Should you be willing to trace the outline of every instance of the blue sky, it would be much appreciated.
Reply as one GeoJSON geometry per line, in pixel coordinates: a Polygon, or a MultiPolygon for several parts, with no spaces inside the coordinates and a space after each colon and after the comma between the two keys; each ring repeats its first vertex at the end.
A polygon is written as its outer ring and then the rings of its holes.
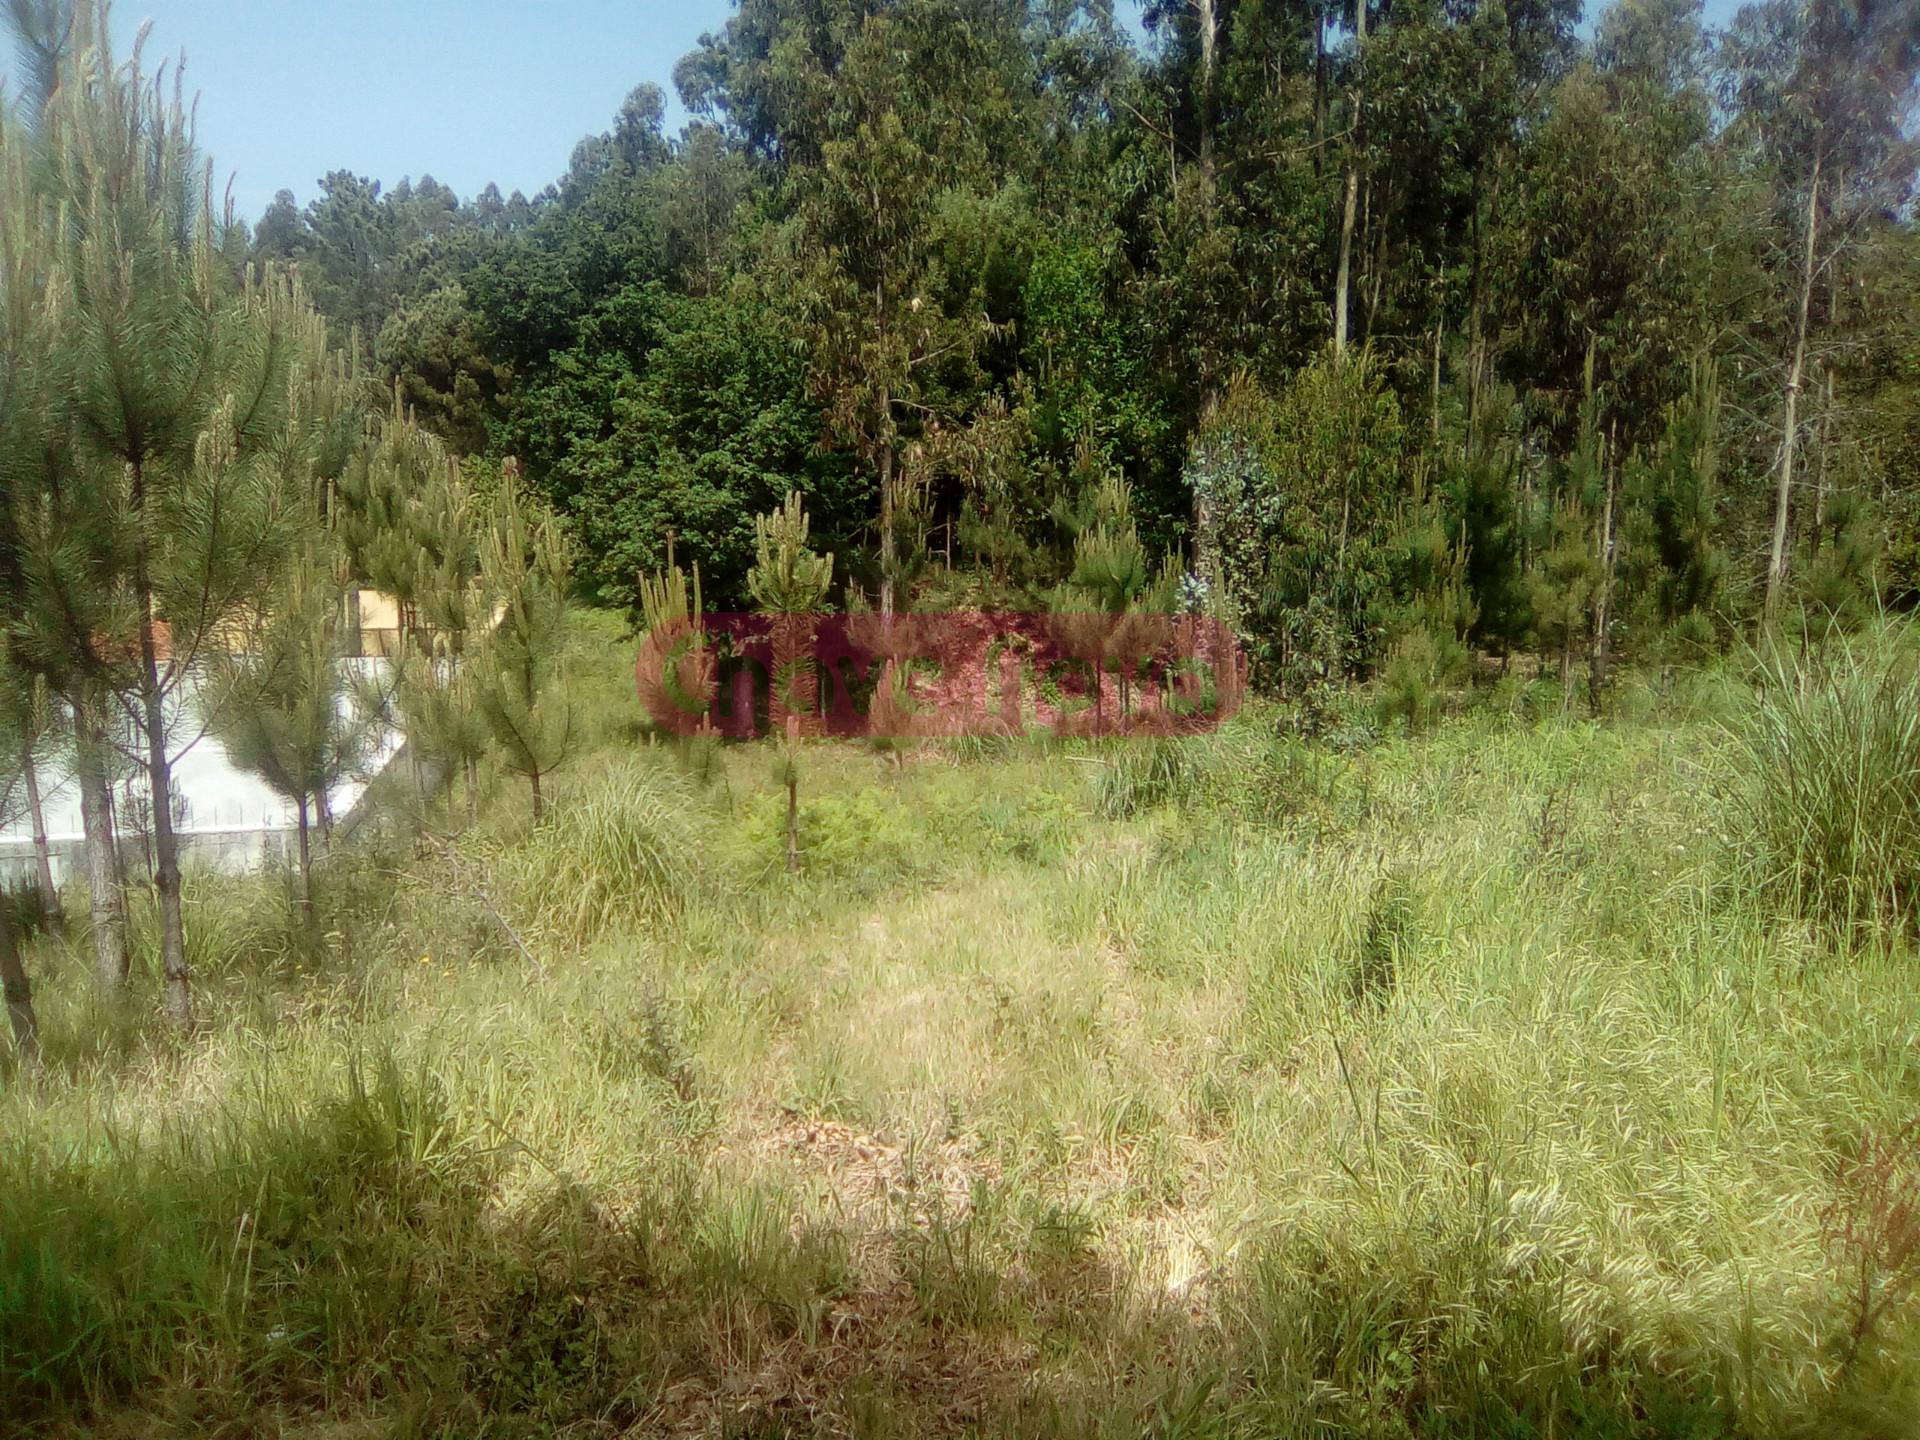
{"type": "Polygon", "coordinates": [[[237,211],[254,220],[280,187],[310,199],[320,175],[341,168],[391,181],[428,172],[466,197],[493,183],[532,194],[561,173],[577,140],[605,129],[632,86],[651,79],[671,93],[671,68],[704,32],[724,25],[731,0],[116,0],[114,12],[123,47],[142,18],[151,19],[150,56],[186,54],[189,88],[200,93],[198,134],[215,161],[217,184],[231,174],[237,211]]]}
{"type": "MultiPolygon", "coordinates": [[[[308,200],[322,174],[341,167],[387,181],[429,173],[467,197],[491,182],[532,194],[560,174],[577,139],[604,130],[633,85],[651,79],[672,94],[671,68],[705,30],[718,29],[733,8],[729,0],[183,0],[115,0],[122,46],[142,19],[151,19],[150,60],[186,52],[189,90],[200,94],[199,136],[215,160],[218,185],[231,176],[239,215],[255,220],[280,187],[308,200]]],[[[1707,0],[1710,19],[1730,14],[1737,0],[1707,0]]],[[[668,114],[675,129],[683,118],[675,101],[668,114]]]]}

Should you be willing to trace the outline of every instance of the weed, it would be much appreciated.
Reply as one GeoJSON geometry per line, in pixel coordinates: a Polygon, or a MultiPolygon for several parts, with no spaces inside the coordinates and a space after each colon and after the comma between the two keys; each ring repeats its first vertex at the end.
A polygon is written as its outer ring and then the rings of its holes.
{"type": "Polygon", "coordinates": [[[1920,1293],[1920,1119],[1893,1131],[1868,1130],[1855,1153],[1839,1167],[1833,1197],[1823,1214],[1823,1231],[1848,1293],[1850,1315],[1844,1365],[1850,1369],[1887,1314],[1920,1293]]]}

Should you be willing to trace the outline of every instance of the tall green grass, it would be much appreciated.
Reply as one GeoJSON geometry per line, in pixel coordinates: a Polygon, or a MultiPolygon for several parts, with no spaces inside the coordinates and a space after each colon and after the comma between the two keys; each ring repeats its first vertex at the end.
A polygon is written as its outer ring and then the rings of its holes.
{"type": "Polygon", "coordinates": [[[1710,707],[1649,692],[1630,724],[1482,706],[1412,738],[1326,745],[1283,734],[1261,706],[1181,750],[1011,743],[997,756],[806,747],[801,873],[781,864],[785,798],[761,749],[716,751],[725,784],[686,786],[606,725],[536,829],[509,787],[456,854],[342,856],[328,864],[323,955],[283,947],[275,878],[205,893],[232,921],[208,927],[208,1031],[184,1042],[130,1011],[115,1044],[96,1044],[85,955],[40,938],[32,948],[51,1063],[40,1087],[0,1093],[0,1435],[78,1435],[1385,1437],[1894,1437],[1920,1433],[1920,1312],[1881,1215],[1911,1192],[1912,1157],[1890,1155],[1918,1110],[1911,939],[1894,924],[1846,965],[1759,886],[1725,883],[1751,835],[1720,803],[1757,773],[1710,707]],[[499,936],[504,920],[541,961],[531,968],[499,936]]]}
{"type": "Polygon", "coordinates": [[[507,851],[500,865],[524,909],[537,916],[542,927],[566,941],[578,945],[617,927],[658,925],[678,915],[697,879],[697,854],[706,839],[706,820],[688,803],[684,786],[658,769],[630,763],[605,767],[588,782],[571,787],[543,824],[507,851]]]}
{"type": "Polygon", "coordinates": [[[1757,664],[1763,695],[1737,731],[1743,782],[1739,791],[1742,851],[1754,883],[1845,942],[1865,931],[1910,931],[1920,914],[1920,662],[1904,636],[1876,643],[1833,647],[1796,662],[1777,654],[1757,664]]]}

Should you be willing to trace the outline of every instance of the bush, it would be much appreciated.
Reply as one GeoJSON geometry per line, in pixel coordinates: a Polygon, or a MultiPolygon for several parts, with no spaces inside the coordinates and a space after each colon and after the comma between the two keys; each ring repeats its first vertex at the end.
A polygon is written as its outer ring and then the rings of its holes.
{"type": "Polygon", "coordinates": [[[1920,901],[1920,678],[1904,645],[1876,651],[1837,649],[1813,664],[1791,668],[1778,656],[1762,663],[1764,697],[1737,732],[1744,782],[1739,806],[1745,862],[1758,885],[1781,891],[1794,911],[1846,940],[1864,927],[1912,927],[1920,901]]]}

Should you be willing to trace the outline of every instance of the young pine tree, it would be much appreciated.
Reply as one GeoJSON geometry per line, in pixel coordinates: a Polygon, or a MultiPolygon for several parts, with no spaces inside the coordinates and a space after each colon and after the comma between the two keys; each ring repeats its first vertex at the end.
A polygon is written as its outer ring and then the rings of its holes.
{"type": "Polygon", "coordinates": [[[317,930],[312,869],[311,830],[331,791],[363,767],[370,744],[370,727],[350,703],[351,682],[343,662],[346,635],[345,574],[336,552],[318,535],[300,549],[269,596],[241,655],[220,655],[210,667],[203,692],[209,724],[235,765],[255,775],[296,810],[301,912],[310,934],[317,930]]]}
{"type": "Polygon", "coordinates": [[[564,636],[565,605],[570,573],[566,544],[553,514],[521,494],[510,472],[495,500],[489,525],[480,542],[481,595],[495,621],[483,642],[474,647],[470,661],[479,711],[486,719],[505,766],[529,780],[535,823],[544,818],[543,778],[565,761],[572,745],[573,716],[566,696],[554,685],[564,636]]]}
{"type": "Polygon", "coordinates": [[[480,763],[488,751],[493,734],[478,701],[470,656],[484,641],[490,619],[481,585],[477,526],[485,517],[458,466],[449,459],[431,478],[414,511],[414,530],[420,540],[410,592],[419,626],[415,641],[396,661],[394,695],[403,729],[412,743],[461,776],[468,823],[477,816],[480,763]]]}
{"type": "Polygon", "coordinates": [[[755,519],[757,562],[748,575],[748,588],[763,612],[773,618],[770,721],[782,731],[782,747],[775,775],[787,792],[787,868],[790,873],[798,869],[798,823],[799,741],[818,704],[818,679],[812,656],[815,618],[823,606],[832,581],[833,556],[817,554],[808,547],[809,524],[798,492],[790,492],[783,508],[755,519]]]}
{"type": "Polygon", "coordinates": [[[55,322],[43,425],[56,453],[45,462],[38,494],[9,496],[25,537],[22,645],[33,666],[65,686],[81,719],[83,764],[102,751],[107,698],[135,719],[149,800],[166,1010],[181,1025],[194,1018],[182,912],[171,728],[212,641],[253,605],[277,570],[317,471],[311,417],[325,410],[311,395],[325,373],[323,328],[295,284],[272,277],[236,285],[223,258],[222,235],[178,88],[170,95],[134,61],[121,68],[111,57],[103,8],[78,12],[61,77],[33,132],[36,221],[17,241],[55,322]]]}
{"type": "Polygon", "coordinates": [[[784,730],[789,715],[807,727],[818,700],[818,677],[811,662],[815,618],[821,611],[832,583],[833,555],[819,555],[808,547],[809,523],[798,492],[790,492],[782,509],[755,518],[757,564],[748,573],[748,589],[762,612],[772,618],[771,724],[784,730]]]}
{"type": "Polygon", "coordinates": [[[1068,580],[1055,599],[1055,627],[1070,652],[1090,664],[1095,671],[1094,722],[1096,732],[1105,728],[1105,677],[1110,671],[1116,675],[1122,721],[1130,706],[1133,680],[1141,658],[1154,649],[1176,604],[1179,572],[1171,557],[1157,572],[1151,565],[1135,524],[1131,487],[1118,474],[1103,475],[1093,490],[1087,522],[1075,538],[1073,567],[1068,580]]]}

